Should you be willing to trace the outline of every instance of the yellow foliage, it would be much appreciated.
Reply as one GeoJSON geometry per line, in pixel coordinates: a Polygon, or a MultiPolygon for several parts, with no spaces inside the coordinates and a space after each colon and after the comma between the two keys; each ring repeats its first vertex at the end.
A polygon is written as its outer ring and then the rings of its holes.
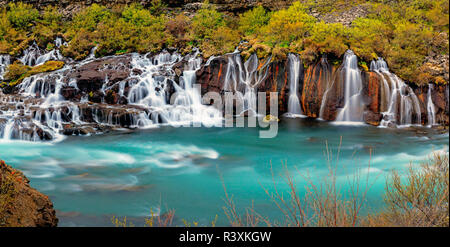
{"type": "Polygon", "coordinates": [[[41,65],[36,66],[32,67],[24,65],[21,63],[16,61],[16,62],[8,66],[7,71],[5,74],[5,79],[10,81],[9,86],[15,86],[21,83],[25,78],[36,74],[48,72],[60,69],[64,66],[64,61],[48,61],[41,65]]]}

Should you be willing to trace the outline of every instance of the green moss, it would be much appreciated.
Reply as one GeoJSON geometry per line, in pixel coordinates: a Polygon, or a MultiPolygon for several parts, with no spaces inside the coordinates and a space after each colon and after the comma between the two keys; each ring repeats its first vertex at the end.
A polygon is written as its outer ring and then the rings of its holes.
{"type": "Polygon", "coordinates": [[[7,71],[5,75],[5,79],[9,81],[8,85],[13,87],[21,83],[25,78],[36,74],[53,71],[60,69],[64,66],[64,62],[60,61],[48,61],[44,63],[44,64],[32,67],[24,65],[19,62],[16,62],[8,66],[7,71]]]}

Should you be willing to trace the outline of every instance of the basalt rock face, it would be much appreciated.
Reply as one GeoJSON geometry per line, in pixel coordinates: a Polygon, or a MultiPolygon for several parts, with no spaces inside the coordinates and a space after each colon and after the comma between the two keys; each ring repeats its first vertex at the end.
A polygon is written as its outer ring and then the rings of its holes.
{"type": "Polygon", "coordinates": [[[322,57],[319,62],[308,67],[305,73],[301,99],[304,115],[315,118],[322,117],[327,120],[335,118],[335,109],[331,108],[327,108],[323,114],[321,117],[322,100],[325,93],[331,98],[323,103],[330,106],[336,106],[336,104],[339,100],[339,96],[337,93],[335,84],[333,83],[337,76],[336,73],[336,67],[330,66],[326,58],[322,57]]]}
{"type": "Polygon", "coordinates": [[[435,85],[431,88],[428,86],[418,87],[414,90],[420,102],[420,106],[422,110],[421,120],[423,125],[429,124],[428,111],[427,107],[429,103],[430,98],[428,94],[431,93],[431,100],[435,108],[435,112],[436,116],[435,115],[436,124],[444,126],[449,126],[449,84],[445,85],[435,85]]]}
{"type": "MultiPolygon", "coordinates": [[[[396,91],[398,77],[389,77],[391,75],[373,71],[366,71],[360,67],[360,73],[362,82],[361,95],[361,101],[363,105],[363,119],[367,124],[378,126],[386,118],[386,114],[391,111],[397,115],[392,118],[400,123],[405,111],[411,111],[410,115],[413,125],[416,118],[420,118],[420,124],[427,125],[429,112],[428,106],[428,86],[421,87],[404,85],[396,91]],[[414,104],[412,92],[417,95],[420,110],[414,105],[407,109],[407,104],[414,104]],[[421,116],[416,116],[419,111],[421,116]]],[[[319,118],[329,121],[335,121],[340,110],[344,107],[345,73],[343,66],[330,65],[325,56],[317,62],[307,67],[300,79],[299,86],[299,92],[303,114],[312,118],[319,118]]],[[[289,90],[289,69],[285,60],[280,62],[271,62],[267,67],[267,76],[257,86],[258,92],[278,92],[279,104],[279,114],[287,113],[287,109],[289,90]]],[[[202,94],[212,91],[224,94],[229,74],[229,54],[211,60],[208,65],[202,67],[197,73],[197,83],[201,83],[202,94]]],[[[441,85],[432,87],[431,98],[436,110],[436,124],[443,125],[448,125],[449,109],[448,85],[441,85]]],[[[258,66],[261,67],[264,62],[260,61],[258,66]]]]}
{"type": "Polygon", "coordinates": [[[289,92],[288,83],[288,76],[287,61],[269,62],[266,58],[265,60],[257,61],[256,66],[259,69],[255,72],[250,72],[251,68],[247,69],[239,56],[235,54],[230,54],[211,59],[206,65],[201,67],[196,73],[197,78],[196,82],[201,85],[201,91],[202,95],[208,92],[215,92],[221,94],[223,103],[225,103],[224,94],[227,92],[235,94],[239,91],[243,95],[251,88],[255,90],[255,95],[262,92],[266,93],[266,113],[269,113],[270,107],[270,92],[278,92],[278,112],[282,114],[287,112],[287,96],[289,92]],[[233,61],[231,65],[229,61],[233,61]],[[247,87],[245,83],[249,84],[247,87]]]}
{"type": "MultiPolygon", "coordinates": [[[[131,65],[130,64],[131,60],[130,56],[121,56],[119,57],[114,57],[97,60],[87,63],[68,72],[65,77],[71,80],[75,80],[78,89],[83,93],[98,92],[100,97],[105,97],[105,92],[99,92],[102,88],[109,87],[116,84],[117,82],[125,80],[130,76],[131,70],[130,71],[131,65]]],[[[65,91],[68,91],[68,97],[74,95],[73,91],[65,87],[65,91]]],[[[119,100],[111,100],[115,103],[119,100]]]]}
{"type": "Polygon", "coordinates": [[[344,5],[344,10],[338,10],[334,12],[330,13],[321,14],[313,10],[311,11],[311,15],[312,15],[320,20],[324,21],[326,23],[340,23],[344,25],[345,26],[350,27],[353,21],[358,18],[362,18],[367,16],[369,7],[363,4],[362,5],[358,5],[353,7],[349,9],[345,9],[344,5]]]}
{"type": "Polygon", "coordinates": [[[30,181],[24,176],[22,172],[18,171],[7,165],[2,161],[0,161],[0,196],[3,201],[1,205],[0,214],[0,226],[19,227],[56,227],[58,223],[58,220],[52,203],[49,198],[33,188],[29,184],[30,181]]]}
{"type": "Polygon", "coordinates": [[[381,94],[382,90],[380,90],[382,84],[380,82],[381,79],[378,74],[372,72],[368,72],[364,78],[368,78],[367,81],[367,85],[365,94],[367,95],[367,110],[364,115],[364,119],[366,123],[378,126],[382,118],[381,113],[381,94]]]}

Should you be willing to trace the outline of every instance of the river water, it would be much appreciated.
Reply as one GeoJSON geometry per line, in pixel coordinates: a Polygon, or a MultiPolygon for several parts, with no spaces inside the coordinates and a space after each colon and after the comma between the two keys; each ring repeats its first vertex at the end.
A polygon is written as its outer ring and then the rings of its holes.
{"type": "Polygon", "coordinates": [[[68,137],[61,142],[53,143],[14,141],[0,141],[0,157],[15,168],[22,170],[31,181],[31,185],[49,196],[53,202],[60,220],[60,226],[112,226],[111,216],[125,216],[136,225],[141,225],[143,218],[153,212],[162,214],[169,209],[175,210],[175,225],[183,225],[183,220],[208,225],[217,216],[217,225],[229,225],[223,210],[225,205],[223,184],[219,174],[223,175],[223,182],[239,208],[244,209],[253,203],[257,211],[274,219],[280,219],[281,215],[265,193],[263,187],[273,191],[273,177],[279,185],[279,189],[286,193],[287,189],[280,174],[285,164],[296,182],[300,195],[305,192],[305,175],[310,176],[313,181],[318,182],[328,174],[326,151],[326,143],[333,154],[332,164],[338,161],[338,183],[342,184],[342,191],[346,191],[346,181],[357,172],[363,175],[370,173],[370,180],[375,182],[369,192],[367,210],[378,210],[382,205],[382,193],[387,172],[394,168],[406,168],[411,161],[415,166],[426,159],[431,152],[441,150],[448,152],[448,134],[440,134],[430,128],[400,129],[377,128],[372,126],[342,126],[306,119],[282,119],[276,139],[259,139],[258,128],[185,128],[163,127],[133,132],[124,130],[116,133],[83,137],[68,137]],[[336,157],[340,146],[339,159],[336,157]]]}

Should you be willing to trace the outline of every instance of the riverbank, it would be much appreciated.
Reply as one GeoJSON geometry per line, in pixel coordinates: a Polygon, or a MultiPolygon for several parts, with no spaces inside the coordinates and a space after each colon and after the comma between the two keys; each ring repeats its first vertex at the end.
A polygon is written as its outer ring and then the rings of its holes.
{"type": "Polygon", "coordinates": [[[0,227],[56,227],[58,223],[55,210],[53,208],[53,204],[47,196],[41,193],[29,185],[30,181],[23,173],[9,166],[2,160],[0,160],[0,227]]]}

